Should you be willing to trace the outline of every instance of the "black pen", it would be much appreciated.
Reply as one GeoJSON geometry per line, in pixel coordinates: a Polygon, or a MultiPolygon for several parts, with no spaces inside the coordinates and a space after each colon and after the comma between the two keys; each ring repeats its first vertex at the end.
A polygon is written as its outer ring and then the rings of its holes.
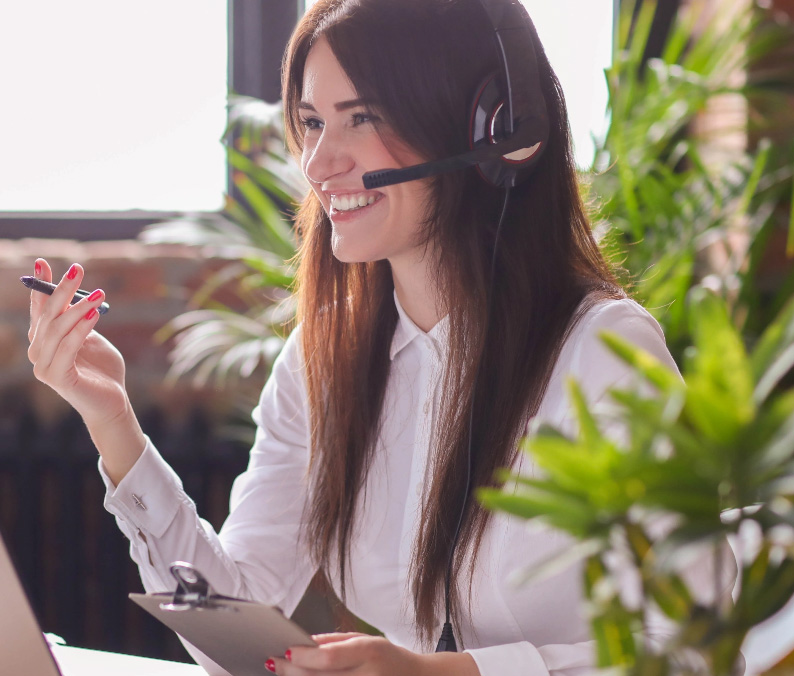
{"type": "MultiPolygon", "coordinates": [[[[19,279],[25,286],[35,291],[39,291],[48,295],[52,294],[56,287],[55,284],[44,281],[32,276],[23,276],[19,279]]],[[[75,303],[89,296],[90,292],[81,289],[76,291],[71,303],[75,303]]],[[[110,308],[108,303],[104,302],[96,309],[100,314],[104,314],[108,312],[110,308]]]]}

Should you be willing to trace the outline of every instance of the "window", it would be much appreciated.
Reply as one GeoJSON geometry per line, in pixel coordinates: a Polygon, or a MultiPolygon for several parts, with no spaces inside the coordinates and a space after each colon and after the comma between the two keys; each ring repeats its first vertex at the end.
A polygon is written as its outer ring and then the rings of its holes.
{"type": "Polygon", "coordinates": [[[148,211],[210,211],[220,209],[226,178],[224,151],[220,141],[226,122],[227,66],[227,5],[216,0],[144,0],[134,3],[109,3],[104,0],[43,0],[32,3],[3,3],[0,14],[0,94],[7,105],[0,108],[0,211],[121,211],[133,209],[148,211]]]}
{"type": "Polygon", "coordinates": [[[614,0],[556,0],[552,4],[546,0],[522,0],[533,20],[549,60],[559,79],[565,95],[572,134],[577,165],[582,169],[590,169],[594,156],[593,136],[600,137],[606,132],[606,109],[608,93],[603,71],[611,65],[613,36],[614,0]]]}

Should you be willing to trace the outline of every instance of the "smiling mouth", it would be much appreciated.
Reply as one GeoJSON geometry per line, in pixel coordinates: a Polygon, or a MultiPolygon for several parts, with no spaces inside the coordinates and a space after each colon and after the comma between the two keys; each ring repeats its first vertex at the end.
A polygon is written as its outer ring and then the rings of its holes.
{"type": "Polygon", "coordinates": [[[330,197],[330,206],[332,211],[343,213],[359,210],[378,202],[382,195],[375,193],[363,193],[357,193],[341,195],[335,195],[333,193],[330,197]]]}

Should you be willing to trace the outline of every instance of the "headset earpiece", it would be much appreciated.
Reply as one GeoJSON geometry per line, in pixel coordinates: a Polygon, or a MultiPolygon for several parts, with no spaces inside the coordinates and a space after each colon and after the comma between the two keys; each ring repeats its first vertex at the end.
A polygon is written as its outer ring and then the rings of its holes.
{"type": "MultiPolygon", "coordinates": [[[[498,84],[498,75],[492,74],[479,86],[473,103],[470,124],[470,148],[475,149],[505,141],[509,136],[506,130],[506,115],[505,98],[498,84]]],[[[489,161],[485,161],[476,165],[479,175],[492,186],[502,187],[515,185],[528,177],[531,168],[540,157],[543,142],[538,142],[527,148],[523,148],[489,161]]]]}

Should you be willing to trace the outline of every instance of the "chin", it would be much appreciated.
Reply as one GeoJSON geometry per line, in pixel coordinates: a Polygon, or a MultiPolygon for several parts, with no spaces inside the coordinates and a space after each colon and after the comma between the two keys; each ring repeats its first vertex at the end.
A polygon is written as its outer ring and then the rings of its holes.
{"type": "Polygon", "coordinates": [[[353,252],[344,249],[338,250],[334,249],[333,254],[334,256],[339,262],[347,264],[366,263],[376,260],[375,258],[369,257],[362,255],[357,255],[353,252]]]}
{"type": "Polygon", "coordinates": [[[343,238],[332,235],[332,251],[335,258],[339,261],[346,264],[361,263],[365,263],[377,260],[377,258],[363,249],[359,246],[355,246],[355,243],[345,242],[343,238]]]}

